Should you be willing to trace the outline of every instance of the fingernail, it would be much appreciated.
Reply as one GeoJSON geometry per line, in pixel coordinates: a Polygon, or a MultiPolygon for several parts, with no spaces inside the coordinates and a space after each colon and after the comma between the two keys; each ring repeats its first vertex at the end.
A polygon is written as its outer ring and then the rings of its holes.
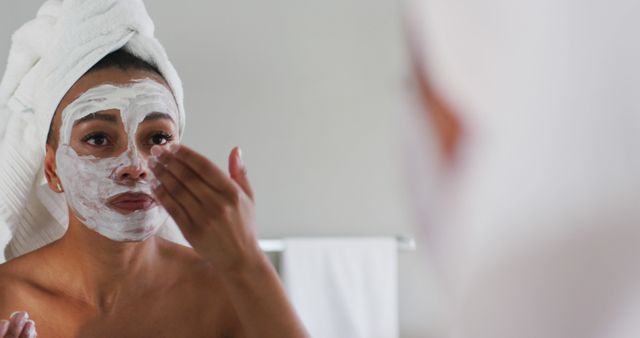
{"type": "Polygon", "coordinates": [[[27,331],[28,337],[35,337],[36,335],[35,322],[32,320],[27,320],[26,324],[25,325],[25,330],[27,331]]]}
{"type": "Polygon", "coordinates": [[[7,320],[0,320],[0,332],[4,332],[8,329],[9,323],[9,321],[7,320]]]}
{"type": "Polygon", "coordinates": [[[18,315],[22,315],[24,318],[28,319],[29,317],[27,312],[23,311],[16,311],[12,313],[11,312],[10,318],[12,318],[18,315]]]}
{"type": "Polygon", "coordinates": [[[10,317],[11,318],[11,322],[15,325],[22,327],[26,321],[29,317],[27,312],[22,311],[18,311],[13,313],[12,313],[10,317]]]}
{"type": "Polygon", "coordinates": [[[244,163],[242,156],[242,150],[239,146],[237,151],[239,163],[239,165],[243,167],[245,166],[244,163]]]}
{"type": "Polygon", "coordinates": [[[156,179],[154,179],[151,181],[151,185],[152,189],[156,189],[160,186],[160,182],[156,179]]]}
{"type": "Polygon", "coordinates": [[[160,154],[162,154],[163,150],[161,146],[155,145],[151,148],[151,154],[156,157],[159,157],[160,154]]]}

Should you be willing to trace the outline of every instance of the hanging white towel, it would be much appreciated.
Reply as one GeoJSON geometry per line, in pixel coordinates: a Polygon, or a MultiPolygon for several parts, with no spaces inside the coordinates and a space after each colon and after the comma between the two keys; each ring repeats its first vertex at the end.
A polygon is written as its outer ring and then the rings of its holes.
{"type": "Polygon", "coordinates": [[[313,338],[398,338],[397,271],[397,243],[395,238],[286,238],[282,263],[284,283],[293,304],[313,338]]]}

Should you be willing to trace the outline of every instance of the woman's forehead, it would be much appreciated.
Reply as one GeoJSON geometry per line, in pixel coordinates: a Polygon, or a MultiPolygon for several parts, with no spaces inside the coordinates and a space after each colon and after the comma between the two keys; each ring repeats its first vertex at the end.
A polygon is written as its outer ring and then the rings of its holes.
{"type": "MultiPolygon", "coordinates": [[[[63,121],[62,113],[68,106],[90,89],[101,85],[108,84],[125,86],[144,79],[156,82],[166,88],[173,98],[173,95],[166,81],[159,75],[151,71],[134,69],[128,70],[124,70],[116,68],[107,68],[92,71],[84,75],[70,88],[61,101],[54,114],[52,121],[53,139],[57,141],[61,137],[60,133],[63,121]]],[[[174,121],[177,126],[179,121],[174,121]]]]}
{"type": "Polygon", "coordinates": [[[167,88],[155,81],[148,79],[136,80],[124,85],[110,84],[101,84],[86,91],[64,109],[62,114],[63,121],[72,121],[80,119],[97,112],[112,110],[118,110],[124,119],[133,113],[140,118],[144,118],[144,116],[153,112],[159,112],[177,116],[177,107],[172,95],[167,88]]]}
{"type": "Polygon", "coordinates": [[[79,98],[85,93],[93,88],[106,84],[125,86],[136,82],[142,80],[146,79],[154,81],[165,87],[170,92],[170,88],[164,79],[159,75],[151,71],[131,69],[132,70],[123,70],[113,67],[111,68],[101,69],[92,71],[84,75],[70,88],[62,99],[56,112],[61,112],[70,104],[79,98]]]}
{"type": "MultiPolygon", "coordinates": [[[[112,109],[108,110],[99,111],[85,115],[84,117],[78,119],[73,122],[73,127],[87,124],[93,122],[99,122],[108,123],[116,125],[122,125],[123,121],[122,120],[120,111],[112,109]]],[[[164,112],[148,111],[140,123],[143,124],[155,121],[163,121],[168,122],[175,127],[176,121],[172,115],[164,112]]]]}

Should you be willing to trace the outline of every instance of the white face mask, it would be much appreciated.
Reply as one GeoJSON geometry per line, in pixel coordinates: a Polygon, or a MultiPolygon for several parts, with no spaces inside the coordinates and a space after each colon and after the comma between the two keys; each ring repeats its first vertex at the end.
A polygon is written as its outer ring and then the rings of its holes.
{"type": "Polygon", "coordinates": [[[88,227],[104,236],[116,241],[140,241],[152,236],[167,219],[169,214],[159,205],[154,204],[149,208],[136,210],[127,214],[120,213],[108,205],[108,201],[115,196],[124,193],[141,193],[152,196],[150,183],[153,179],[153,175],[142,158],[136,144],[136,132],[139,124],[151,113],[165,113],[178,123],[178,110],[173,96],[168,89],[155,81],[146,78],[126,85],[105,84],[89,89],[62,111],[62,122],[60,132],[60,141],[56,154],[58,175],[65,189],[65,197],[74,214],[88,227]],[[75,121],[91,114],[106,110],[119,110],[124,129],[128,139],[128,145],[126,151],[116,157],[100,158],[93,156],[80,156],[71,146],[71,132],[75,121]],[[138,167],[144,169],[148,176],[127,185],[118,182],[117,177],[120,170],[128,167],[138,167]]]}

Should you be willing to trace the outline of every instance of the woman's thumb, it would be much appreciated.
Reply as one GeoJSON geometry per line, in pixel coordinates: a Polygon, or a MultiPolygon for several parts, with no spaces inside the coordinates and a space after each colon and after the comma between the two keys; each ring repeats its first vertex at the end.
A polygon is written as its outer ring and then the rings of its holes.
{"type": "Polygon", "coordinates": [[[229,158],[229,172],[232,179],[237,183],[238,183],[245,193],[253,200],[253,194],[247,175],[247,171],[244,163],[242,157],[242,152],[240,147],[234,147],[231,152],[229,158]]]}

